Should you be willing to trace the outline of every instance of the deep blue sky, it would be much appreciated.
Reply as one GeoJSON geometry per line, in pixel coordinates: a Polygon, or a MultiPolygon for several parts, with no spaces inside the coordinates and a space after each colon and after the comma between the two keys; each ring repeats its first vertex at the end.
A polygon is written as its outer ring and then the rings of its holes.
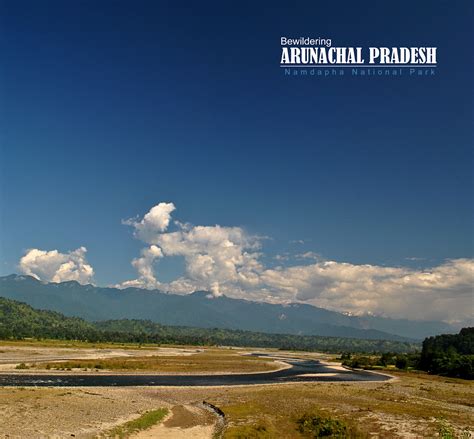
{"type": "Polygon", "coordinates": [[[19,1],[1,1],[1,215],[1,274],[12,273],[26,248],[69,250],[85,245],[99,285],[116,282],[135,276],[130,262],[142,246],[120,220],[144,213],[160,201],[172,201],[178,207],[173,217],[196,224],[241,225],[251,232],[274,238],[264,243],[267,253],[314,250],[329,259],[358,263],[405,265],[408,257],[426,258],[427,265],[449,258],[473,256],[472,225],[473,61],[472,3],[468,1],[326,2],[259,2],[59,1],[19,1]],[[286,79],[279,68],[280,36],[330,37],[336,46],[437,46],[439,68],[435,78],[361,78],[286,79]],[[307,243],[297,246],[288,241],[302,239],[307,243]]]}

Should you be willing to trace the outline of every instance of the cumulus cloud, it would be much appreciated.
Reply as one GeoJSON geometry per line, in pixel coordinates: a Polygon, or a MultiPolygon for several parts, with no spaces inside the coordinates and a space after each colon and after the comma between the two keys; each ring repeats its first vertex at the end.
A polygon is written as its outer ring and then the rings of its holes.
{"type": "MultiPolygon", "coordinates": [[[[187,293],[197,290],[207,290],[215,297],[225,294],[232,297],[279,303],[302,302],[330,309],[358,314],[371,313],[400,318],[423,319],[438,319],[453,322],[471,318],[474,277],[474,261],[470,259],[454,259],[427,270],[371,265],[361,265],[325,260],[317,253],[309,251],[296,256],[297,265],[268,268],[261,261],[262,238],[250,235],[241,227],[200,226],[174,221],[172,231],[168,230],[175,206],[171,203],[161,203],[154,207],[140,220],[127,221],[135,230],[135,236],[150,245],[131,263],[138,270],[138,278],[121,284],[122,287],[131,286],[160,289],[177,293],[187,293]],[[185,263],[185,275],[171,282],[162,284],[156,277],[153,266],[159,259],[172,256],[183,256],[185,263]]],[[[286,262],[290,257],[285,254],[274,257],[281,262],[286,262]]]]}
{"type": "Polygon", "coordinates": [[[439,319],[453,322],[472,319],[473,306],[474,264],[473,259],[453,259],[433,268],[422,270],[412,270],[408,268],[378,266],[374,265],[358,265],[329,261],[312,264],[264,271],[261,276],[262,282],[273,290],[280,293],[279,297],[284,299],[307,302],[320,307],[357,314],[371,313],[401,318],[420,319],[439,319]]]}
{"type": "Polygon", "coordinates": [[[255,278],[257,272],[260,268],[257,251],[260,246],[258,238],[250,236],[242,229],[238,227],[223,227],[217,226],[195,226],[188,230],[180,230],[176,232],[161,234],[154,239],[161,248],[165,256],[184,256],[186,264],[186,272],[189,278],[202,288],[208,288],[217,291],[224,285],[235,282],[246,284],[251,284],[255,278]]]}
{"type": "Polygon", "coordinates": [[[74,280],[82,284],[92,283],[94,272],[93,268],[87,263],[86,256],[87,249],[83,246],[73,251],[66,253],[62,253],[57,250],[48,251],[37,249],[29,249],[24,256],[20,259],[19,268],[24,274],[32,276],[39,280],[51,282],[61,282],[74,280]]]}
{"type": "Polygon", "coordinates": [[[122,286],[141,286],[147,288],[160,288],[179,293],[192,291],[198,289],[204,289],[212,292],[215,297],[228,292],[236,285],[251,286],[258,282],[258,272],[263,269],[258,260],[260,244],[262,238],[250,235],[240,227],[206,226],[196,226],[186,223],[175,221],[175,232],[166,232],[171,219],[171,213],[176,207],[171,203],[161,203],[152,208],[141,220],[130,220],[125,223],[135,228],[135,235],[148,244],[150,244],[160,251],[161,255],[151,258],[147,257],[142,253],[142,257],[132,261],[132,265],[138,270],[139,275],[137,279],[123,283],[122,286]],[[164,256],[184,256],[186,276],[166,284],[161,282],[155,277],[152,265],[156,258],[164,256]]]}
{"type": "Polygon", "coordinates": [[[125,282],[120,286],[125,287],[138,287],[150,289],[159,288],[162,286],[158,280],[155,277],[153,269],[153,265],[156,260],[163,257],[163,254],[161,249],[155,245],[150,246],[141,250],[141,256],[132,260],[132,265],[137,271],[139,276],[138,279],[125,282]]]}
{"type": "Polygon", "coordinates": [[[171,214],[175,209],[174,203],[166,203],[162,202],[152,208],[148,213],[144,215],[143,219],[139,221],[136,219],[130,219],[123,221],[124,224],[133,226],[135,229],[135,235],[143,241],[149,243],[153,241],[153,239],[158,233],[163,232],[168,228],[171,218],[171,214]]]}

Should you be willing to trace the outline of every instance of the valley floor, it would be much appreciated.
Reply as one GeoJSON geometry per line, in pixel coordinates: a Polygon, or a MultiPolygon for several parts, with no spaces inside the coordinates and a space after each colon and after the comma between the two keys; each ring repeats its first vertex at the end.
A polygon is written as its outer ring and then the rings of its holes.
{"type": "MultiPolygon", "coordinates": [[[[468,430],[474,418],[474,388],[472,382],[411,372],[395,372],[396,379],[388,382],[358,383],[308,383],[256,386],[172,388],[154,387],[35,388],[7,387],[0,388],[0,438],[84,438],[112,437],[131,421],[139,419],[144,413],[159,409],[167,409],[167,415],[158,423],[140,431],[123,433],[122,437],[141,438],[211,438],[216,431],[222,433],[224,438],[287,438],[310,437],[298,430],[298,420],[305,414],[338,420],[345,423],[355,437],[406,438],[456,437],[463,438],[472,437],[473,432],[468,430]],[[225,414],[225,421],[206,405],[203,400],[219,408],[225,414]]],[[[233,358],[230,349],[210,349],[206,356],[207,361],[217,363],[219,358],[233,358]]],[[[5,359],[12,354],[11,349],[24,346],[11,345],[0,346],[0,362],[12,364],[5,359]]],[[[186,358],[193,357],[189,353],[194,347],[174,348],[172,357],[184,352],[186,358]]],[[[89,358],[90,352],[81,352],[83,345],[67,358],[89,358]]],[[[29,360],[17,352],[14,360],[17,364],[31,362],[31,351],[27,350],[29,360]]],[[[317,354],[287,354],[291,355],[325,357],[317,354]]],[[[33,356],[37,364],[41,363],[40,353],[33,356]]],[[[199,362],[193,362],[193,371],[199,371],[199,362]]],[[[44,361],[64,361],[64,358],[53,360],[43,357],[44,361]]],[[[144,357],[143,350],[137,349],[139,356],[144,357]]],[[[53,349],[75,349],[56,346],[53,349]]],[[[41,351],[41,346],[33,346],[37,351],[41,351]]],[[[97,349],[112,349],[109,345],[97,349]]],[[[224,368],[231,369],[231,361],[224,368]]],[[[119,351],[133,349],[121,347],[119,351]]]]}

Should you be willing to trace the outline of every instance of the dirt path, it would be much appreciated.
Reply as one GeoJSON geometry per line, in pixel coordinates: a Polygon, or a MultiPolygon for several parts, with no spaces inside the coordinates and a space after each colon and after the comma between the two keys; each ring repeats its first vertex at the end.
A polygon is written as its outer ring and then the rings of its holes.
{"type": "Polygon", "coordinates": [[[180,405],[172,408],[169,416],[161,423],[146,430],[140,432],[132,436],[131,439],[153,439],[157,438],[178,439],[186,439],[190,438],[201,439],[211,439],[213,435],[216,419],[207,411],[192,405],[180,405]]]}

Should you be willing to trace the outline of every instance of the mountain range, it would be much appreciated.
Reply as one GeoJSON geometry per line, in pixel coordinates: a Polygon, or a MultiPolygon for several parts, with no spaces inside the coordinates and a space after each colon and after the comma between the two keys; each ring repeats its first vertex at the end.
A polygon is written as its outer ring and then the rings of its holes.
{"type": "Polygon", "coordinates": [[[271,333],[344,337],[367,339],[396,340],[419,340],[435,334],[456,332],[457,329],[443,322],[431,321],[414,321],[373,316],[351,316],[306,304],[296,303],[284,305],[230,298],[225,296],[215,297],[204,291],[198,291],[188,295],[169,294],[156,290],[149,290],[134,288],[121,289],[89,285],[82,285],[75,281],[56,283],[42,282],[30,276],[12,274],[8,276],[0,277],[0,296],[24,302],[36,308],[60,312],[67,316],[81,317],[89,321],[99,321],[115,319],[141,319],[153,321],[164,325],[235,329],[271,333]]]}
{"type": "Polygon", "coordinates": [[[33,309],[30,305],[0,296],[0,340],[17,339],[47,339],[113,343],[190,345],[197,346],[223,346],[269,348],[338,353],[344,352],[415,353],[420,350],[420,342],[385,340],[373,340],[338,337],[307,336],[287,334],[275,334],[216,328],[200,328],[173,326],[166,326],[146,320],[133,320],[127,319],[89,322],[77,317],[67,317],[60,313],[53,311],[33,309]]]}

